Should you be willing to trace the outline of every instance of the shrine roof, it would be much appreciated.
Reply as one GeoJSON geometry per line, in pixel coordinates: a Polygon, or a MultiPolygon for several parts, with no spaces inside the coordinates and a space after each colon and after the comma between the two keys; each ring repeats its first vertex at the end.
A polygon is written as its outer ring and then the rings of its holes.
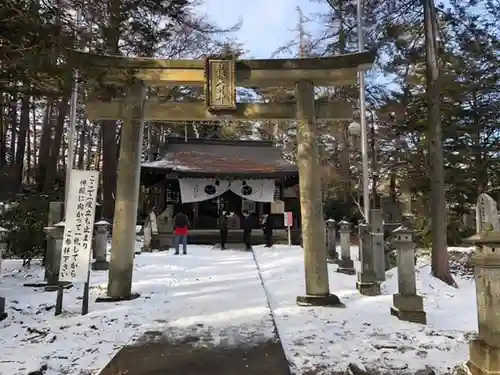
{"type": "Polygon", "coordinates": [[[166,145],[161,152],[162,157],[158,160],[142,164],[142,171],[166,173],[173,172],[180,176],[264,176],[268,177],[290,175],[295,177],[298,173],[297,167],[283,158],[280,149],[273,146],[271,141],[232,140],[222,139],[199,139],[169,138],[166,145]]]}

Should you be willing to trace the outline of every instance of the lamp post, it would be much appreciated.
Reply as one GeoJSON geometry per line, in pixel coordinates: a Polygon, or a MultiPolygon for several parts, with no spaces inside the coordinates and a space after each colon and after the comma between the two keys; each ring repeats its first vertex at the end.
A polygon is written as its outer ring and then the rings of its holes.
{"type": "MultiPolygon", "coordinates": [[[[369,221],[369,214],[370,206],[369,195],[368,162],[367,143],[366,124],[365,122],[364,128],[362,124],[356,122],[352,122],[348,127],[348,131],[351,136],[357,136],[361,135],[361,143],[362,165],[362,179],[363,201],[363,215],[365,220],[368,225],[369,221]]],[[[364,118],[363,114],[360,118],[364,118]]]]}
{"type": "MultiPolygon", "coordinates": [[[[359,76],[359,83],[360,119],[361,146],[362,166],[362,174],[364,213],[365,219],[368,225],[369,223],[369,212],[370,206],[368,184],[368,150],[366,118],[365,78],[365,72],[362,70],[358,72],[359,76]]],[[[363,25],[363,0],[357,0],[357,21],[358,43],[358,48],[361,53],[365,48],[363,25]]]]}

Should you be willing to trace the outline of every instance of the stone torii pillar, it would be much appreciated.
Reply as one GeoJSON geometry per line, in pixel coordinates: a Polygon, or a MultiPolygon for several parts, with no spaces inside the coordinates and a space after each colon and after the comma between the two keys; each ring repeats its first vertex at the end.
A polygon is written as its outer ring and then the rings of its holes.
{"type": "Polygon", "coordinates": [[[140,179],[142,144],[144,128],[143,113],[146,89],[142,81],[136,80],[129,86],[126,99],[126,118],[123,123],[122,130],[122,137],[119,156],[117,184],[113,228],[107,296],[104,300],[114,301],[131,299],[136,296],[131,293],[133,268],[136,238],[136,226],[140,179]]]}
{"type": "Polygon", "coordinates": [[[328,272],[326,258],[327,252],[325,239],[325,226],[323,220],[323,212],[320,175],[319,167],[314,95],[314,84],[309,81],[298,81],[295,88],[297,104],[297,161],[299,172],[299,178],[302,234],[304,257],[306,292],[304,296],[297,296],[297,304],[304,306],[318,305],[343,306],[339,299],[336,295],[330,294],[328,272]]]}

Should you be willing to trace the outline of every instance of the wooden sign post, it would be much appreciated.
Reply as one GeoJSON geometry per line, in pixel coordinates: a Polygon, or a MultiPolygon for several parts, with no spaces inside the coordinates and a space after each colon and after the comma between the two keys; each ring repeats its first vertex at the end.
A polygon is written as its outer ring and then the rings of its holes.
{"type": "MultiPolygon", "coordinates": [[[[71,177],[66,208],[65,221],[59,276],[59,281],[63,281],[70,282],[74,284],[80,283],[84,284],[82,307],[82,315],[88,314],[90,273],[90,267],[92,251],[92,242],[94,225],[99,171],[72,170],[71,177]]],[[[58,291],[56,315],[61,313],[64,288],[61,286],[58,291]]]]}

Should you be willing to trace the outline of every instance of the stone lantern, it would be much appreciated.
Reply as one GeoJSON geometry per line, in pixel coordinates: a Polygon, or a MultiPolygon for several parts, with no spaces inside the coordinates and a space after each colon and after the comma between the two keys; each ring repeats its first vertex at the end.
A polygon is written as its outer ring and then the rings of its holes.
{"type": "Polygon", "coordinates": [[[109,263],[107,260],[107,248],[109,232],[109,228],[110,224],[105,220],[101,220],[95,223],[96,232],[95,241],[95,260],[92,264],[92,270],[109,270],[109,263]]]}
{"type": "Polygon", "coordinates": [[[415,247],[413,241],[413,230],[404,223],[393,232],[393,245],[396,249],[397,255],[398,283],[398,293],[393,295],[393,306],[390,310],[391,314],[396,316],[401,320],[422,324],[426,324],[426,314],[424,310],[423,298],[417,294],[414,255],[415,257],[415,247]]]}
{"type": "Polygon", "coordinates": [[[354,264],[351,258],[350,245],[351,247],[351,233],[352,227],[351,223],[344,218],[343,220],[339,222],[340,241],[341,253],[341,259],[337,262],[339,266],[338,271],[339,272],[347,274],[355,274],[354,264]]]}
{"type": "Polygon", "coordinates": [[[500,310],[500,232],[496,231],[485,231],[468,238],[468,242],[475,244],[475,251],[470,262],[474,265],[474,271],[476,290],[476,298],[478,321],[478,336],[469,342],[469,359],[467,365],[473,375],[492,374],[496,374],[500,373],[500,320],[498,317],[500,310]]]}
{"type": "Polygon", "coordinates": [[[380,283],[378,282],[374,268],[374,256],[372,246],[372,238],[370,234],[369,225],[363,222],[361,222],[358,226],[359,249],[360,267],[359,271],[357,273],[357,278],[356,287],[360,294],[368,296],[376,296],[381,294],[380,283]]]}

